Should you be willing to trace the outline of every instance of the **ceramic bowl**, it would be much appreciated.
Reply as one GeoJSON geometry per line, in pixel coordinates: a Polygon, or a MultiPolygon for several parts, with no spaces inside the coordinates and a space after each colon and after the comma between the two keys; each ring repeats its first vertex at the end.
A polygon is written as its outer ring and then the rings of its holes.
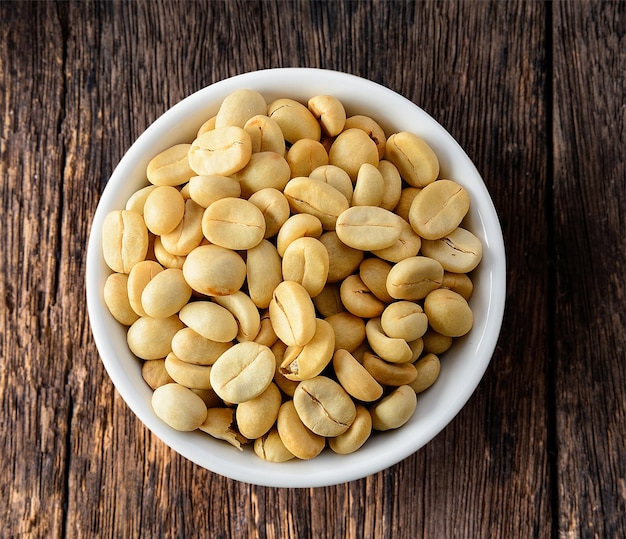
{"type": "Polygon", "coordinates": [[[462,148],[442,126],[414,103],[381,85],[349,74],[320,69],[284,68],[245,73],[213,84],[189,96],[167,111],[145,130],[119,162],[105,188],[94,216],[88,248],[86,282],[88,311],[94,339],[102,361],[115,387],[128,406],[144,425],[173,450],[202,467],[235,480],[272,487],[312,487],[332,485],[362,478],[392,466],[417,451],[434,438],[460,411],[477,387],[489,364],[499,336],[505,303],[505,254],[500,224],[490,196],[479,173],[462,148]],[[434,150],[440,161],[440,176],[455,180],[467,189],[471,198],[471,209],[463,224],[483,241],[484,253],[481,263],[472,275],[475,287],[470,303],[475,319],[474,327],[443,356],[440,376],[436,384],[419,396],[417,410],[408,423],[396,430],[373,435],[361,449],[351,455],[338,455],[327,449],[313,460],[294,460],[279,464],[266,462],[257,457],[249,446],[241,452],[225,442],[216,440],[199,431],[186,433],[173,430],[156,416],[151,406],[152,391],[142,379],[139,360],[131,354],[126,342],[126,329],[113,319],[103,301],[103,286],[110,272],[103,259],[100,243],[103,220],[107,213],[115,209],[123,209],[129,196],[146,183],[145,169],[150,159],[159,152],[177,143],[192,141],[200,125],[215,113],[224,97],[239,88],[252,88],[263,94],[267,101],[282,97],[288,97],[305,102],[318,93],[334,95],[342,101],[349,115],[362,114],[371,116],[383,127],[387,135],[399,131],[411,131],[422,137],[434,150]]]}

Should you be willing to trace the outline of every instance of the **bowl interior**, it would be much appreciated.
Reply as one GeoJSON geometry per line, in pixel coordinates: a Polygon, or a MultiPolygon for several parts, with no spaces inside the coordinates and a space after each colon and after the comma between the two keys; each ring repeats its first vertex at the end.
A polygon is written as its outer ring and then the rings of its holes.
{"type": "Polygon", "coordinates": [[[357,479],[382,470],[400,461],[425,445],[447,425],[465,404],[477,386],[489,363],[499,335],[505,300],[505,256],[501,229],[493,203],[479,174],[468,156],[440,124],[412,102],[379,84],[347,74],[319,69],[286,68],[251,72],[218,82],[191,95],[167,111],[141,135],[124,156],[114,171],[103,193],[93,220],[87,255],[87,301],[92,332],[104,366],[119,393],[138,418],[160,439],[177,452],[199,465],[229,478],[260,485],[279,487],[312,487],[336,484],[357,479]],[[201,432],[180,433],[164,424],[153,412],[150,403],[152,391],[142,379],[139,360],[132,355],[126,344],[126,329],[115,321],[104,305],[102,291],[109,272],[101,253],[100,242],[103,219],[109,211],[123,208],[130,195],[147,183],[145,171],[148,162],[154,155],[176,143],[191,142],[201,124],[216,113],[222,99],[238,88],[252,88],[262,93],[268,102],[279,97],[290,97],[304,102],[316,94],[332,94],[344,103],[348,115],[363,114],[371,116],[384,128],[387,135],[400,130],[413,132],[425,139],[438,155],[442,176],[455,180],[467,189],[471,198],[471,209],[463,224],[483,241],[484,253],[480,266],[472,274],[475,287],[470,303],[475,317],[474,328],[443,356],[440,378],[435,385],[419,396],[416,412],[409,422],[399,429],[372,436],[360,450],[350,455],[337,455],[328,450],[310,461],[295,460],[280,464],[268,463],[258,458],[249,447],[242,452],[201,432]]]}

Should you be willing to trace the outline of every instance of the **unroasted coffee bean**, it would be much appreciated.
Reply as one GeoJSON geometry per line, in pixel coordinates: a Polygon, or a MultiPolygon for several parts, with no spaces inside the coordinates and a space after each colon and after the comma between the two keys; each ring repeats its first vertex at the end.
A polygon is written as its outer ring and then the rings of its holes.
{"type": "Polygon", "coordinates": [[[402,260],[393,266],[388,275],[386,285],[388,293],[394,298],[398,299],[413,300],[423,299],[433,290],[440,287],[442,283],[444,270],[440,263],[433,259],[423,256],[416,256],[402,260]]]}
{"type": "Polygon", "coordinates": [[[325,446],[326,440],[324,436],[317,435],[304,425],[298,414],[292,399],[282,404],[278,414],[277,423],[277,430],[281,440],[288,451],[298,458],[303,459],[310,459],[315,457],[321,453],[325,446]]]}
{"type": "Polygon", "coordinates": [[[192,143],[188,156],[190,166],[197,175],[219,175],[228,176],[243,169],[249,163],[252,153],[252,146],[249,134],[240,127],[234,126],[225,126],[227,127],[216,128],[201,135],[192,143]]]}
{"type": "Polygon", "coordinates": [[[262,394],[272,381],[275,368],[275,360],[272,352],[268,347],[252,342],[242,342],[236,344],[220,356],[211,368],[210,377],[211,386],[214,390],[225,402],[234,403],[240,403],[248,401],[262,394]]]}
{"type": "Polygon", "coordinates": [[[443,268],[447,271],[458,273],[468,273],[477,267],[482,257],[482,243],[476,236],[467,230],[459,227],[449,234],[444,237],[437,240],[423,240],[422,245],[422,250],[423,254],[439,262],[443,268]]]}
{"type": "Polygon", "coordinates": [[[399,132],[388,137],[386,144],[386,148],[385,157],[395,165],[398,169],[402,178],[410,185],[414,187],[423,187],[435,181],[439,173],[439,162],[437,157],[433,150],[423,139],[412,133],[406,132],[399,132]]]}
{"type": "Polygon", "coordinates": [[[301,420],[311,431],[321,436],[330,437],[337,436],[345,432],[355,419],[356,413],[355,405],[350,397],[338,383],[329,378],[322,376],[318,376],[301,382],[296,389],[293,399],[294,405],[301,420]]]}
{"type": "Polygon", "coordinates": [[[469,210],[470,202],[469,194],[463,187],[454,181],[442,179],[434,182],[423,188],[413,201],[409,213],[409,221],[416,232],[423,238],[430,240],[438,239],[450,233],[457,228],[469,210]]]}
{"type": "Polygon", "coordinates": [[[428,317],[430,326],[438,333],[451,337],[458,337],[466,334],[471,328],[473,324],[473,313],[466,300],[458,294],[450,290],[444,289],[439,289],[429,293],[424,302],[424,311],[428,317]]]}
{"type": "Polygon", "coordinates": [[[415,391],[409,385],[402,385],[378,402],[371,406],[369,410],[372,418],[372,425],[375,430],[381,431],[399,428],[407,422],[413,414],[417,405],[417,400],[415,391]]]}
{"type": "Polygon", "coordinates": [[[309,342],[315,333],[317,325],[314,305],[306,289],[300,284],[294,281],[283,281],[275,289],[269,307],[270,318],[277,336],[288,345],[297,346],[303,346],[309,342]]]}
{"type": "Polygon", "coordinates": [[[154,390],[151,401],[153,409],[157,416],[174,429],[181,431],[192,431],[198,428],[206,419],[207,409],[202,399],[188,388],[176,383],[171,383],[159,387],[154,390]]]}
{"type": "Polygon", "coordinates": [[[372,430],[372,420],[369,412],[362,404],[356,404],[356,416],[350,427],[343,433],[335,437],[329,439],[329,446],[331,450],[338,454],[348,454],[357,451],[367,441],[371,434],[372,430]]]}
{"type": "Polygon", "coordinates": [[[143,218],[135,211],[124,210],[110,212],[104,219],[102,231],[102,245],[103,255],[106,263],[113,271],[128,274],[134,265],[144,260],[148,249],[148,231],[143,218]]]}
{"type": "Polygon", "coordinates": [[[336,222],[336,231],[340,240],[350,247],[366,251],[372,251],[389,247],[399,239],[402,230],[400,218],[388,210],[374,206],[355,206],[346,210],[339,215],[336,222]]]}
{"type": "Polygon", "coordinates": [[[205,237],[213,244],[232,250],[244,250],[253,248],[261,242],[265,235],[265,219],[259,208],[247,200],[236,198],[224,198],[214,202],[205,210],[202,220],[202,230],[205,237]]]}

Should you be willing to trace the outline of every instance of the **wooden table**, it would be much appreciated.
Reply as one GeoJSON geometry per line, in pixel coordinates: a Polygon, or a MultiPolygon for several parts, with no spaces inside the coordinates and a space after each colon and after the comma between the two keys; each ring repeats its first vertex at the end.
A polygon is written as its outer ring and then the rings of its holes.
{"type": "Polygon", "coordinates": [[[2,110],[0,165],[2,216],[0,233],[1,369],[0,512],[6,537],[470,537],[623,537],[626,533],[626,170],[626,4],[622,2],[148,2],[0,2],[0,102],[2,110]],[[220,79],[253,69],[303,65],[341,70],[377,81],[413,100],[443,124],[469,153],[489,188],[501,218],[508,258],[507,306],[501,337],[488,371],[470,402],[443,432],[419,452],[377,475],[335,487],[298,490],[257,487],[222,478],[179,457],[144,428],[117,394],[105,372],[92,339],[85,306],[85,254],[91,219],[109,175],[132,141],[165,110],[189,94],[220,79]]]}

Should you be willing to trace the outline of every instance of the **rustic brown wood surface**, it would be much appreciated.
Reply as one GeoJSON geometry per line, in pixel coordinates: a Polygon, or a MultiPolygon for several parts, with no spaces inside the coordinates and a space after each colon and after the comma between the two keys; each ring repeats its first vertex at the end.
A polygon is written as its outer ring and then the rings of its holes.
{"type": "Polygon", "coordinates": [[[623,537],[626,533],[626,119],[626,2],[157,2],[0,2],[0,102],[3,118],[0,143],[0,297],[4,300],[0,312],[0,513],[5,537],[396,537],[623,537]],[[235,482],[202,469],[174,453],[142,426],[114,389],[100,361],[89,329],[84,290],[86,242],[98,200],[111,172],[133,140],[166,109],[194,91],[225,77],[256,69],[288,66],[322,67],[344,71],[378,81],[414,101],[441,122],[470,154],[489,187],[501,218],[508,258],[507,306],[501,337],[491,364],[475,395],[450,425],[422,450],[384,472],[347,484],[317,489],[272,489],[235,482]]]}

